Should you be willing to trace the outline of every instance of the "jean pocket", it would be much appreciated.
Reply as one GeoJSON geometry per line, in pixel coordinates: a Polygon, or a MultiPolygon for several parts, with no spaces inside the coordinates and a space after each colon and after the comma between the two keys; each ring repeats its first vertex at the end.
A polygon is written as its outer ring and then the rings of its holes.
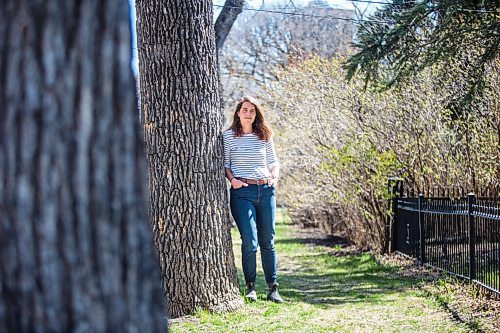
{"type": "Polygon", "coordinates": [[[235,194],[239,192],[241,192],[244,187],[243,186],[239,188],[235,188],[231,186],[230,193],[235,194]]]}

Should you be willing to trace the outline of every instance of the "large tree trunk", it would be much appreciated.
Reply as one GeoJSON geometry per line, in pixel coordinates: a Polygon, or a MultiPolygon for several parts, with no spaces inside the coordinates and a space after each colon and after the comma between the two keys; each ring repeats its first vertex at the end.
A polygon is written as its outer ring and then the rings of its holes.
{"type": "Polygon", "coordinates": [[[130,33],[127,1],[56,0],[46,1],[11,0],[3,3],[0,13],[0,151],[0,332],[164,332],[166,325],[158,262],[147,214],[147,192],[146,165],[139,121],[136,115],[135,89],[130,66],[130,33]]]}
{"type": "Polygon", "coordinates": [[[137,19],[141,107],[143,114],[149,168],[151,199],[151,213],[156,243],[160,250],[164,287],[167,293],[169,311],[173,318],[192,312],[197,307],[218,311],[231,310],[243,304],[239,294],[231,242],[227,195],[223,169],[222,132],[222,117],[219,107],[218,85],[211,0],[137,1],[137,19]]]}

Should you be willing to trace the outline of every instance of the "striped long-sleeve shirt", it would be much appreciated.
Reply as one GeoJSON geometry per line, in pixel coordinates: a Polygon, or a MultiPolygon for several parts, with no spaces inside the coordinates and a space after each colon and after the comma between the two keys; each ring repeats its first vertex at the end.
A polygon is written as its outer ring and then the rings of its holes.
{"type": "Polygon", "coordinates": [[[230,128],[223,133],[224,149],[224,167],[230,169],[235,177],[254,179],[265,179],[271,177],[270,169],[279,164],[271,137],[267,142],[259,139],[255,134],[245,134],[240,137],[235,137],[233,132],[230,128]]]}

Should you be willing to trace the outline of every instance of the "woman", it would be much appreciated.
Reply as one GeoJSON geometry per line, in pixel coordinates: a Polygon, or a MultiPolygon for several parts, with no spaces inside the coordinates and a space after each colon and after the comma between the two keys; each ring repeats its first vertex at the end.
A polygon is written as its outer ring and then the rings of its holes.
{"type": "Polygon", "coordinates": [[[260,245],[262,264],[268,288],[267,300],[280,303],[284,302],[278,292],[276,255],[274,246],[276,201],[275,196],[275,186],[278,182],[279,170],[279,163],[274,148],[271,129],[266,125],[261,109],[255,100],[250,97],[244,97],[237,105],[230,128],[224,132],[224,164],[226,177],[231,182],[230,199],[231,213],[238,227],[242,241],[242,264],[247,287],[246,298],[251,301],[257,301],[257,295],[255,290],[256,272],[256,258],[257,246],[260,245]]]}

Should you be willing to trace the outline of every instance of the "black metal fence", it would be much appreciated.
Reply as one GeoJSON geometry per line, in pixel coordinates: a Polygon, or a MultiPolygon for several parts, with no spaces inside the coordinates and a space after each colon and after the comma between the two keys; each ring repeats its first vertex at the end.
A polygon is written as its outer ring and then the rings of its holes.
{"type": "Polygon", "coordinates": [[[500,295],[500,198],[478,198],[473,194],[469,194],[465,197],[452,198],[444,197],[425,197],[421,194],[417,197],[394,197],[391,203],[393,214],[393,223],[391,229],[391,249],[418,259],[421,263],[426,264],[460,277],[468,279],[500,295]]]}

